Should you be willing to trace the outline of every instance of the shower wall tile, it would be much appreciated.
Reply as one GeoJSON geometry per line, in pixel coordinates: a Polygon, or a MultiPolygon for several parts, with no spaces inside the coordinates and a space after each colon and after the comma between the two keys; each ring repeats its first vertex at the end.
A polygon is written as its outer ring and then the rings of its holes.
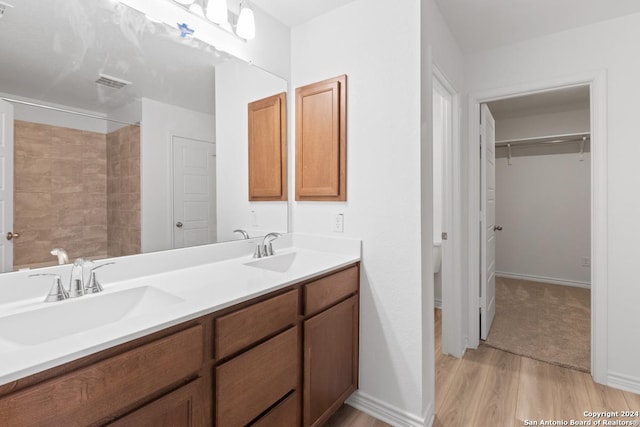
{"type": "Polygon", "coordinates": [[[14,121],[15,152],[14,157],[14,229],[22,234],[14,244],[14,269],[26,267],[37,267],[55,264],[56,260],[50,253],[51,248],[59,246],[65,248],[71,258],[79,257],[98,258],[106,257],[107,252],[106,135],[97,133],[21,121],[14,121]]]}
{"type": "Polygon", "coordinates": [[[126,126],[108,134],[106,147],[107,153],[107,227],[108,231],[107,248],[109,256],[121,256],[139,253],[140,249],[140,129],[136,126],[126,126]]]}

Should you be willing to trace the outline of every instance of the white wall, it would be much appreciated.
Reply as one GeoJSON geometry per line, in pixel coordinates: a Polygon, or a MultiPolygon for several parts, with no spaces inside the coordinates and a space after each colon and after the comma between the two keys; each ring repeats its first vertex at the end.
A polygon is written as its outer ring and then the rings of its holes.
{"type": "MultiPolygon", "coordinates": [[[[358,0],[292,29],[292,84],[297,87],[347,73],[347,202],[293,202],[293,231],[332,234],[332,216],[338,212],[344,213],[344,236],[363,238],[363,252],[361,282],[360,347],[360,388],[351,403],[387,408],[387,414],[396,415],[394,425],[422,424],[424,399],[431,399],[423,390],[421,294],[420,199],[420,1],[358,0]]],[[[294,175],[291,167],[289,177],[294,175]]]]}
{"type": "Polygon", "coordinates": [[[586,152],[584,161],[579,161],[579,153],[514,157],[510,167],[506,158],[496,158],[496,223],[504,228],[497,233],[496,248],[496,275],[504,274],[529,277],[533,280],[541,278],[584,285],[590,285],[590,268],[581,266],[582,257],[590,258],[590,154],[586,152]]]}
{"type": "MultiPolygon", "coordinates": [[[[256,67],[238,60],[231,60],[216,67],[215,82],[217,161],[218,159],[217,179],[222,185],[218,185],[217,202],[219,207],[217,221],[219,242],[241,238],[238,234],[233,233],[233,229],[246,229],[251,237],[260,236],[272,231],[287,232],[287,202],[249,202],[248,187],[248,103],[287,91],[287,81],[256,67]]],[[[290,135],[288,141],[289,146],[295,142],[290,135]]]]}
{"type": "Polygon", "coordinates": [[[608,254],[608,301],[607,318],[601,322],[607,325],[608,383],[640,392],[640,366],[637,362],[637,356],[640,352],[640,340],[629,340],[627,333],[638,325],[637,304],[640,298],[637,263],[637,243],[640,239],[640,198],[632,196],[637,193],[640,124],[636,104],[640,94],[640,56],[632,54],[637,50],[637,41],[640,37],[640,13],[624,17],[468,56],[465,67],[467,87],[470,92],[501,88],[531,82],[537,82],[581,74],[586,70],[607,70],[607,96],[605,108],[607,116],[608,192],[608,240],[606,250],[608,254]]]}
{"type": "Polygon", "coordinates": [[[173,135],[206,141],[215,142],[215,129],[214,116],[193,111],[163,103],[147,98],[142,98],[141,151],[141,249],[143,253],[173,248],[172,235],[173,226],[172,219],[172,213],[173,209],[171,197],[172,175],[172,149],[171,140],[173,135]]]}

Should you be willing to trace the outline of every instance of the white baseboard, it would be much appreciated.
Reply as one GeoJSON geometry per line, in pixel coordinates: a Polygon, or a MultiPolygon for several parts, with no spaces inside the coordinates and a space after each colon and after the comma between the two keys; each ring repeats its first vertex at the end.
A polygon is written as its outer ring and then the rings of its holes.
{"type": "Polygon", "coordinates": [[[442,307],[442,300],[441,298],[437,298],[435,299],[434,300],[434,306],[441,309],[442,307]]]}
{"type": "Polygon", "coordinates": [[[550,284],[560,285],[590,289],[592,284],[585,282],[562,279],[552,278],[540,276],[528,275],[515,273],[505,272],[498,272],[498,270],[495,274],[496,277],[500,277],[514,279],[526,280],[550,284]]]}
{"type": "MultiPolygon", "coordinates": [[[[427,426],[424,419],[395,407],[379,400],[357,389],[347,400],[346,403],[363,412],[377,419],[387,423],[395,427],[423,427],[427,426]]],[[[429,419],[433,419],[433,409],[428,409],[425,414],[429,419]]]]}
{"type": "Polygon", "coordinates": [[[636,378],[620,374],[613,373],[609,373],[607,379],[609,386],[630,392],[637,394],[640,394],[640,378],[636,378]]]}

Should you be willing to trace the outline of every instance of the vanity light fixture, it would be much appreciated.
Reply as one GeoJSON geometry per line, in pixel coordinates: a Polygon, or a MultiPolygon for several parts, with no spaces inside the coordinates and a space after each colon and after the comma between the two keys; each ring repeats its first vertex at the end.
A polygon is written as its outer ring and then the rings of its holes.
{"type": "Polygon", "coordinates": [[[13,8],[14,6],[8,3],[6,3],[2,1],[0,1],[0,17],[1,19],[4,15],[7,8],[13,8]]]}
{"type": "Polygon", "coordinates": [[[227,0],[208,0],[206,8],[206,17],[211,21],[217,24],[223,24],[228,22],[228,9],[227,0]]]}
{"type": "Polygon", "coordinates": [[[255,20],[253,11],[248,4],[248,1],[245,0],[240,3],[240,13],[237,24],[236,29],[236,33],[238,36],[247,40],[251,40],[255,38],[255,20]]]}
{"type": "Polygon", "coordinates": [[[196,15],[201,17],[204,18],[205,16],[203,8],[198,2],[193,2],[189,7],[189,11],[196,15]]]}

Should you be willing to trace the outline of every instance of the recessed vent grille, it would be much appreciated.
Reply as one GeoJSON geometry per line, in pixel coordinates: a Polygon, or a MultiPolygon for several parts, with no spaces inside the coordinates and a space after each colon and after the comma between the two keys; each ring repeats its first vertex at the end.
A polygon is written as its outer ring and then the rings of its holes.
{"type": "Polygon", "coordinates": [[[114,77],[103,74],[99,74],[99,79],[95,83],[102,85],[112,88],[116,89],[120,89],[133,83],[114,77]]]}

